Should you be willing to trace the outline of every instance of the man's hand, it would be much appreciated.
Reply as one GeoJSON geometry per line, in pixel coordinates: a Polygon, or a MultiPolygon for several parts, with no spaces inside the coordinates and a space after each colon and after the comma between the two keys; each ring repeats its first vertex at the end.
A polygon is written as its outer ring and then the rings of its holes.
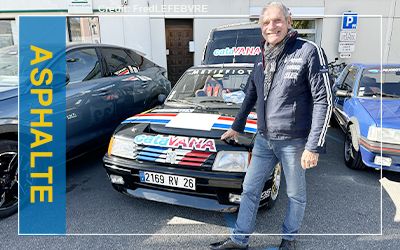
{"type": "Polygon", "coordinates": [[[319,154],[317,153],[311,152],[305,149],[302,155],[301,162],[302,168],[304,169],[308,169],[316,166],[318,161],[319,154]]]}
{"type": "Polygon", "coordinates": [[[228,131],[225,132],[221,137],[222,140],[225,140],[226,138],[233,137],[236,143],[238,143],[238,136],[239,132],[234,131],[233,129],[229,128],[228,131]]]}

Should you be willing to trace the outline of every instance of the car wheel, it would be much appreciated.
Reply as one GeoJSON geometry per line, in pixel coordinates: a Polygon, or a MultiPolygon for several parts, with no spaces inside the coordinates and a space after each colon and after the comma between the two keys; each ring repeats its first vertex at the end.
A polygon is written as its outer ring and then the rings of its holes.
{"type": "Polygon", "coordinates": [[[18,208],[18,144],[16,141],[6,140],[0,140],[0,218],[4,218],[9,216],[17,212],[18,208]]]}
{"type": "Polygon", "coordinates": [[[275,167],[272,173],[272,180],[268,181],[267,182],[265,186],[267,186],[266,187],[262,193],[261,198],[260,207],[264,207],[268,209],[271,209],[275,205],[279,192],[281,180],[281,165],[279,162],[275,167]],[[271,184],[272,181],[272,186],[271,184]]]}
{"type": "Polygon", "coordinates": [[[366,167],[365,166],[362,161],[359,146],[358,144],[357,133],[354,125],[350,125],[346,133],[344,147],[344,158],[346,166],[352,169],[363,169],[366,167]]]}

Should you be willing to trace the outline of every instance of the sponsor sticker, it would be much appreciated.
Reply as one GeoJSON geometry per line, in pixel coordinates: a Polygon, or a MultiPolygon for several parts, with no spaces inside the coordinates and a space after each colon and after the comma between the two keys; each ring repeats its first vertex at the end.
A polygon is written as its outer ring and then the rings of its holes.
{"type": "Polygon", "coordinates": [[[216,56],[231,56],[250,55],[254,56],[261,53],[261,51],[260,47],[256,46],[258,47],[234,47],[230,48],[228,47],[224,49],[216,49],[213,51],[213,55],[216,56]]]}
{"type": "Polygon", "coordinates": [[[170,136],[166,137],[159,135],[155,136],[145,135],[142,134],[135,137],[134,141],[136,144],[143,145],[158,146],[162,147],[177,148],[188,149],[192,150],[216,152],[216,147],[214,139],[195,138],[195,137],[190,138],[188,137],[170,136]]]}
{"type": "Polygon", "coordinates": [[[373,73],[379,73],[382,71],[379,69],[371,69],[369,70],[368,71],[368,72],[373,73]]]}

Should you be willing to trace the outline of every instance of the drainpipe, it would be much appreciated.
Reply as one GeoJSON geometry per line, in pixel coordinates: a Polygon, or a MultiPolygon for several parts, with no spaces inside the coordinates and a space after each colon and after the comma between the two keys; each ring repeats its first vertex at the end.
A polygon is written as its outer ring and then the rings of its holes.
{"type": "Polygon", "coordinates": [[[391,38],[392,34],[395,10],[397,0],[391,0],[390,3],[389,13],[388,18],[387,25],[386,36],[384,42],[384,49],[382,57],[383,64],[387,64],[388,63],[390,50],[391,44],[391,38]]]}

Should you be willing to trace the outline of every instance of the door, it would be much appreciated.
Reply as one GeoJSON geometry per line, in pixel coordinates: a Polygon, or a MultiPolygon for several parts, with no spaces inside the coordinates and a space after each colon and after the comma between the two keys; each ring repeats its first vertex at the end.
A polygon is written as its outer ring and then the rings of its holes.
{"type": "MultiPolygon", "coordinates": [[[[358,76],[359,70],[359,68],[355,66],[348,66],[343,73],[336,86],[338,90],[344,90],[349,93],[353,93],[355,84],[358,76]]],[[[340,121],[341,125],[346,125],[347,123],[348,118],[346,114],[348,114],[349,105],[348,103],[350,99],[350,97],[336,97],[335,104],[335,109],[336,114],[340,121]]]]}
{"type": "Polygon", "coordinates": [[[81,48],[67,52],[66,57],[66,71],[69,75],[70,79],[66,87],[66,119],[67,152],[77,146],[90,141],[113,130],[117,126],[117,122],[115,116],[116,109],[114,100],[109,97],[113,96],[113,86],[109,78],[104,76],[101,69],[101,62],[95,48],[81,48]]]}
{"type": "Polygon", "coordinates": [[[108,76],[114,87],[114,95],[111,97],[115,100],[116,106],[116,117],[119,123],[120,122],[133,115],[142,112],[144,108],[145,99],[149,96],[148,83],[149,82],[141,80],[145,78],[138,74],[139,70],[139,64],[128,54],[126,50],[119,48],[101,48],[101,53],[105,61],[108,76]]]}
{"type": "Polygon", "coordinates": [[[166,40],[167,58],[167,65],[168,77],[173,87],[177,81],[180,77],[189,67],[193,66],[193,52],[189,52],[189,41],[193,40],[193,19],[165,19],[166,40]]]}

